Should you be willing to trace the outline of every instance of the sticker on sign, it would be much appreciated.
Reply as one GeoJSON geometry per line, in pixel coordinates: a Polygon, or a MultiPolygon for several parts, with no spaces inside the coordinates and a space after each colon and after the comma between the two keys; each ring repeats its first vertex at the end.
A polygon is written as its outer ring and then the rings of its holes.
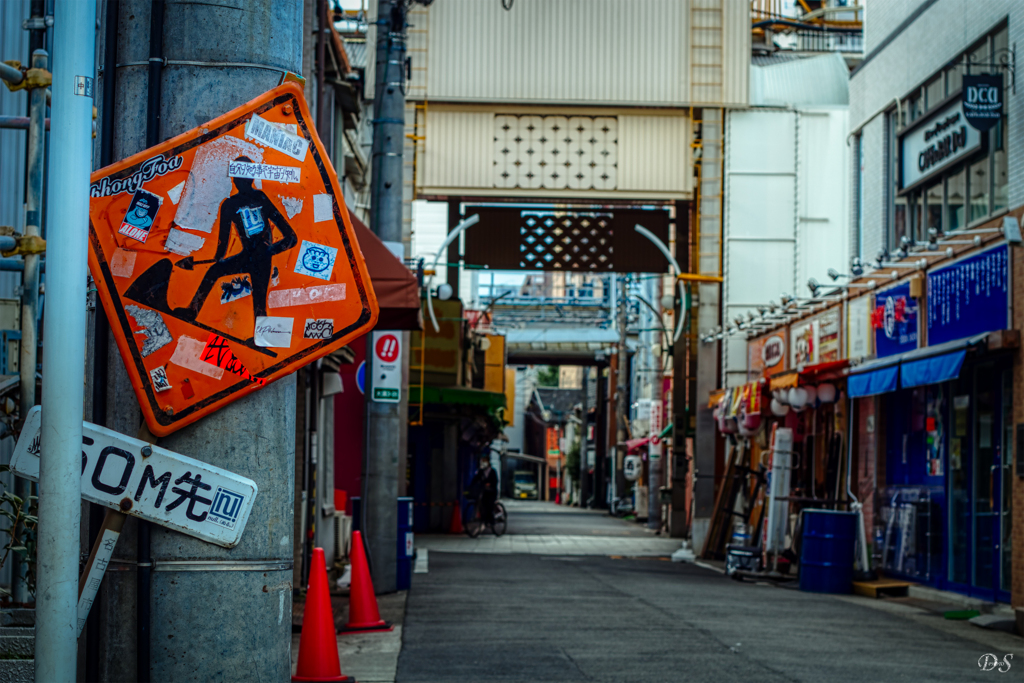
{"type": "MultiPolygon", "coordinates": [[[[84,421],[83,431],[81,492],[84,499],[230,549],[239,543],[259,488],[253,480],[84,421]]],[[[35,406],[29,413],[11,461],[11,469],[16,475],[38,482],[40,459],[40,406],[35,406]]]]}

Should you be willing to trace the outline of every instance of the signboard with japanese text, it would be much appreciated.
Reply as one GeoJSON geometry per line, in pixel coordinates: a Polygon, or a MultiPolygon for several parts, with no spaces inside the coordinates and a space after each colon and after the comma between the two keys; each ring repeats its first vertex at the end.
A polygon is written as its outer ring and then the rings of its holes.
{"type": "Polygon", "coordinates": [[[964,115],[962,102],[958,100],[926,119],[912,125],[900,138],[900,190],[909,190],[954,164],[965,159],[982,148],[983,140],[979,130],[968,124],[964,115]]]}
{"type": "MultiPolygon", "coordinates": [[[[90,423],[84,422],[83,427],[81,489],[83,499],[225,547],[234,547],[240,540],[257,494],[257,484],[247,478],[90,423]]],[[[11,469],[15,474],[33,481],[39,480],[41,408],[37,406],[30,411],[11,460],[11,469]]]]}
{"type": "Polygon", "coordinates": [[[346,344],[374,326],[379,309],[329,156],[316,134],[300,88],[289,82],[206,124],[92,174],[89,265],[148,427],[162,437],[346,344]]]}
{"type": "Polygon", "coordinates": [[[371,359],[372,387],[372,400],[378,402],[398,403],[401,397],[402,375],[402,362],[401,331],[374,331],[371,339],[373,351],[371,359]]]}
{"type": "Polygon", "coordinates": [[[772,376],[788,370],[788,328],[781,328],[773,332],[748,342],[748,380],[752,381],[763,376],[772,376]]]}
{"type": "Polygon", "coordinates": [[[816,331],[818,344],[817,353],[817,363],[828,363],[837,361],[845,357],[842,352],[841,345],[841,318],[839,309],[835,308],[824,312],[815,318],[816,331]]]}
{"type": "Polygon", "coordinates": [[[916,300],[910,296],[910,282],[905,282],[875,295],[875,308],[871,315],[872,326],[875,331],[875,341],[876,357],[881,358],[918,349],[918,306],[916,300]]]}
{"type": "Polygon", "coordinates": [[[1009,278],[1009,246],[1003,245],[968,256],[948,266],[936,269],[928,273],[928,300],[927,321],[929,346],[988,332],[1009,328],[1010,287],[1009,278]]]}
{"type": "Polygon", "coordinates": [[[872,295],[865,295],[850,300],[848,304],[846,325],[847,333],[847,341],[846,358],[855,359],[868,357],[871,353],[871,345],[870,324],[873,299],[872,295]]]}

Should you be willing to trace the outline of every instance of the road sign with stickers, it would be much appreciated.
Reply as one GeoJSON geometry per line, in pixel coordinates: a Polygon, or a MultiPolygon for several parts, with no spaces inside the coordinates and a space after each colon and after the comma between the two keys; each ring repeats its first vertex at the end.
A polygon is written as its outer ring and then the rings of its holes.
{"type": "Polygon", "coordinates": [[[377,319],[378,306],[333,167],[316,132],[300,88],[289,82],[202,126],[92,174],[89,264],[106,314],[150,430],[162,437],[338,348],[372,328],[377,319]]]}
{"type": "MultiPolygon", "coordinates": [[[[237,546],[248,520],[258,489],[256,483],[247,478],[90,423],[83,422],[81,487],[82,497],[89,501],[225,547],[237,546]]],[[[38,481],[40,466],[40,406],[30,409],[11,461],[13,473],[33,481],[38,481]]]]}

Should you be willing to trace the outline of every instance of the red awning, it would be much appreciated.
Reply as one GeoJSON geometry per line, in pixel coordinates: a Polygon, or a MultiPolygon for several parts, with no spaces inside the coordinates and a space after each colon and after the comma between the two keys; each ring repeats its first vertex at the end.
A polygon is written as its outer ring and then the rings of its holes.
{"type": "Polygon", "coordinates": [[[423,326],[418,282],[416,277],[383,243],[375,234],[350,211],[349,215],[361,250],[365,260],[380,309],[379,318],[375,329],[390,330],[421,330],[423,326]]]}
{"type": "Polygon", "coordinates": [[[825,381],[832,381],[844,378],[844,370],[849,366],[849,362],[847,359],[822,363],[804,367],[799,376],[801,383],[817,383],[825,381]]]}

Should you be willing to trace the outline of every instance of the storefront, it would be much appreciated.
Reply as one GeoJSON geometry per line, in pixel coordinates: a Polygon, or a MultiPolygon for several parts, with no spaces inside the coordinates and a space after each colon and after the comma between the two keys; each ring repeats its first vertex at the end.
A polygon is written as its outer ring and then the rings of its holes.
{"type": "MultiPolygon", "coordinates": [[[[1009,602],[1012,560],[1012,459],[1013,356],[1017,337],[1011,328],[1010,247],[1003,241],[945,263],[876,293],[870,316],[876,358],[852,369],[848,382],[850,396],[856,399],[855,410],[869,413],[873,420],[858,422],[861,441],[875,441],[875,508],[870,531],[876,564],[887,574],[992,601],[1009,602]]],[[[857,450],[862,458],[871,450],[862,443],[857,450]]],[[[859,462],[858,473],[866,470],[859,462]]]]}

